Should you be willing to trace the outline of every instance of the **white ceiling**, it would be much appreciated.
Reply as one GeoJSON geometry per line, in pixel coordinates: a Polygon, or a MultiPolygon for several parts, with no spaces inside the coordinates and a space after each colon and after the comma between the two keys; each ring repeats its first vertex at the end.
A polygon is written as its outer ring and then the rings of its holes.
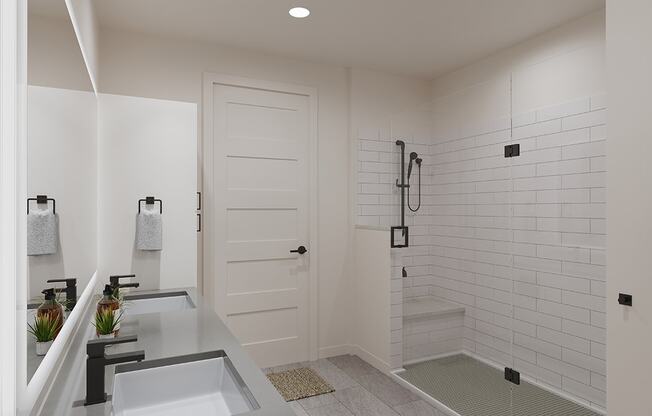
{"type": "Polygon", "coordinates": [[[102,26],[140,32],[216,43],[314,61],[367,68],[426,78],[431,78],[478,59],[604,6],[606,0],[95,0],[102,26]],[[312,13],[308,18],[300,20],[289,17],[288,9],[297,5],[308,7],[312,13]]]}

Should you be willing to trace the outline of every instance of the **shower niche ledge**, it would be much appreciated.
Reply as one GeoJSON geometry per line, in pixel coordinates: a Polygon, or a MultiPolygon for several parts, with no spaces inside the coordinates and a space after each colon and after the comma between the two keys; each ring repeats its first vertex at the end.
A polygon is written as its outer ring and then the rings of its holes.
{"type": "Polygon", "coordinates": [[[465,313],[465,307],[458,305],[437,298],[432,296],[425,296],[405,300],[403,307],[403,319],[406,320],[421,318],[434,317],[450,314],[465,313]]]}
{"type": "Polygon", "coordinates": [[[463,344],[465,307],[431,296],[421,297],[405,299],[403,305],[403,365],[411,364],[427,360],[432,358],[461,352],[463,344]]]}

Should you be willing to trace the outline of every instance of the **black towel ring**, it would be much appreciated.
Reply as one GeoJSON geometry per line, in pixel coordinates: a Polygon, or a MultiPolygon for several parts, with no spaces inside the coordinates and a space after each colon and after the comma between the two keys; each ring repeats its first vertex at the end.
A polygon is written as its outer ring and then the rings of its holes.
{"type": "Polygon", "coordinates": [[[28,198],[27,201],[27,213],[29,216],[30,208],[30,201],[36,201],[38,205],[39,204],[46,204],[49,202],[47,201],[52,201],[53,205],[53,214],[56,214],[56,200],[53,198],[48,198],[47,195],[37,195],[37,197],[35,198],[28,198]]]}
{"type": "Polygon", "coordinates": [[[157,201],[159,204],[160,212],[162,215],[162,200],[158,199],[156,199],[152,196],[149,196],[143,199],[139,199],[138,204],[138,213],[141,213],[141,203],[144,202],[148,205],[152,205],[156,203],[157,201]]]}

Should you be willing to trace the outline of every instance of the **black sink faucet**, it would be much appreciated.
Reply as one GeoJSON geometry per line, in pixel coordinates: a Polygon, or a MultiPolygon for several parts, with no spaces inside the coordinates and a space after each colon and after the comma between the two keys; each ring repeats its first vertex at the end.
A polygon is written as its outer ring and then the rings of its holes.
{"type": "Polygon", "coordinates": [[[126,275],[113,275],[109,277],[110,285],[113,289],[114,293],[114,296],[118,296],[120,288],[127,288],[131,287],[136,288],[140,287],[138,282],[123,284],[119,283],[120,279],[125,278],[134,278],[137,276],[134,274],[130,274],[126,275]]]}
{"type": "Polygon", "coordinates": [[[123,353],[105,354],[105,346],[138,341],[136,335],[125,336],[107,339],[94,339],[87,342],[86,379],[86,394],[85,405],[92,405],[106,402],[107,396],[105,389],[105,366],[110,365],[134,361],[141,361],[145,359],[145,352],[142,350],[123,353]]]}
{"type": "Polygon", "coordinates": [[[66,289],[56,288],[54,291],[58,293],[65,292],[66,296],[66,310],[71,311],[74,307],[76,303],[77,299],[77,288],[76,286],[77,282],[77,278],[65,278],[61,279],[53,279],[47,280],[47,283],[66,283],[66,289]]]}

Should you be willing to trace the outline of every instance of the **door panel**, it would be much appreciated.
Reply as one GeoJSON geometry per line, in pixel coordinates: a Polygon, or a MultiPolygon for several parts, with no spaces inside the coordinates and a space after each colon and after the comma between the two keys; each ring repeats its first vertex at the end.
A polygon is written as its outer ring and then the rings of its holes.
{"type": "Polygon", "coordinates": [[[261,367],[277,365],[308,359],[308,282],[309,254],[289,253],[301,245],[308,246],[308,150],[310,125],[309,96],[282,92],[215,84],[213,88],[213,170],[215,221],[213,256],[215,260],[215,309],[261,367]]]}
{"type": "Polygon", "coordinates": [[[299,167],[296,161],[280,159],[267,159],[257,156],[238,157],[230,155],[227,158],[228,180],[229,189],[238,188],[276,190],[291,190],[297,188],[299,178],[295,177],[299,167]]]}
{"type": "Polygon", "coordinates": [[[282,339],[287,340],[296,338],[297,314],[295,308],[287,308],[283,309],[275,309],[263,312],[256,311],[252,312],[231,314],[228,319],[227,322],[230,327],[239,340],[245,344],[268,343],[275,340],[282,339]]]}
{"type": "Polygon", "coordinates": [[[281,159],[296,160],[298,156],[297,151],[296,144],[290,141],[255,139],[245,140],[229,140],[227,144],[228,153],[233,157],[251,157],[266,158],[281,159]]]}
{"type": "Polygon", "coordinates": [[[229,137],[236,139],[243,138],[249,139],[254,138],[258,138],[266,140],[277,140],[281,141],[294,140],[301,140],[293,126],[295,121],[296,113],[296,109],[291,104],[288,108],[278,107],[283,103],[275,102],[274,97],[267,97],[272,100],[261,101],[257,104],[251,103],[229,103],[227,108],[230,122],[228,128],[229,137]],[[250,123],[252,119],[256,120],[256,123],[250,123]]]}
{"type": "Polygon", "coordinates": [[[227,191],[227,209],[244,209],[249,208],[286,209],[290,209],[297,206],[299,202],[299,196],[296,191],[290,190],[258,190],[244,189],[234,190],[232,189],[227,191]]]}
{"type": "Polygon", "coordinates": [[[227,242],[227,254],[228,262],[245,261],[251,261],[277,259],[283,259],[290,258],[289,251],[299,246],[302,243],[296,239],[291,240],[273,240],[251,241],[231,241],[227,242]]]}
{"type": "Polygon", "coordinates": [[[229,262],[227,266],[227,295],[236,294],[278,290],[295,288],[297,284],[296,259],[276,259],[274,260],[265,260],[241,262],[229,262]]]}
{"type": "Polygon", "coordinates": [[[286,239],[294,239],[297,235],[297,215],[296,210],[284,209],[267,210],[263,209],[229,209],[227,221],[228,227],[227,238],[231,241],[240,241],[244,240],[248,241],[263,240],[286,239]]]}

